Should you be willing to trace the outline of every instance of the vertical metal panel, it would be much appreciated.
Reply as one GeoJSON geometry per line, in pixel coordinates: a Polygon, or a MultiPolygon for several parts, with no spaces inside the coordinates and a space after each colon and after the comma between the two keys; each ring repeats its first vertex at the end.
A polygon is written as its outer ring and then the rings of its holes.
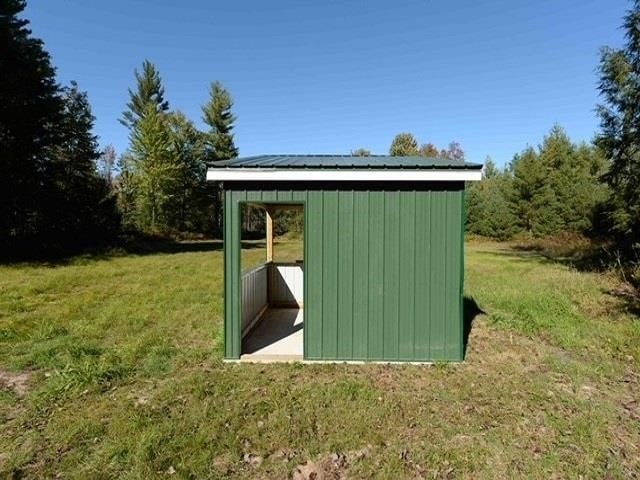
{"type": "Polygon", "coordinates": [[[415,274],[417,249],[415,243],[416,209],[416,192],[408,192],[401,195],[400,199],[399,258],[399,265],[400,277],[398,283],[399,287],[398,344],[398,357],[402,360],[410,360],[414,358],[414,349],[415,339],[414,335],[415,313],[415,274]]]}
{"type": "Polygon", "coordinates": [[[224,354],[226,358],[233,358],[232,351],[231,324],[234,320],[231,303],[232,301],[232,290],[233,286],[231,281],[232,267],[232,252],[236,247],[231,241],[231,198],[232,192],[228,190],[224,191],[223,216],[223,236],[224,290],[224,312],[223,327],[224,349],[224,354]]]}
{"type": "Polygon", "coordinates": [[[262,265],[242,275],[241,283],[241,289],[242,293],[241,298],[241,307],[242,322],[241,327],[243,334],[256,317],[263,309],[267,304],[267,289],[268,283],[267,279],[268,265],[262,265]]]}
{"type": "Polygon", "coordinates": [[[447,332],[445,348],[445,359],[462,359],[461,345],[462,341],[462,330],[460,326],[463,321],[460,298],[461,294],[461,281],[459,273],[462,269],[462,258],[460,244],[463,238],[459,231],[463,213],[460,199],[463,195],[456,192],[446,192],[447,200],[447,238],[448,250],[447,261],[446,308],[447,314],[446,318],[447,332]]]}
{"type": "Polygon", "coordinates": [[[383,329],[384,287],[384,192],[370,192],[369,215],[369,279],[369,313],[368,336],[368,358],[374,360],[384,359],[383,344],[384,333],[383,329]]]}
{"type": "Polygon", "coordinates": [[[304,334],[306,341],[305,357],[309,359],[322,359],[323,345],[322,341],[323,295],[323,260],[324,256],[323,241],[323,196],[321,191],[309,191],[304,215],[307,228],[305,234],[306,248],[304,262],[305,263],[306,297],[304,298],[305,314],[304,334]]]}
{"type": "Polygon", "coordinates": [[[399,227],[400,221],[400,192],[385,192],[384,207],[384,217],[383,221],[384,227],[383,253],[384,257],[384,289],[383,298],[384,302],[383,341],[383,359],[398,360],[399,301],[399,249],[400,231],[399,227]]]}
{"type": "Polygon", "coordinates": [[[224,217],[225,233],[225,293],[226,297],[225,306],[225,358],[239,358],[241,341],[241,320],[240,313],[241,309],[240,284],[240,252],[238,248],[240,244],[241,224],[239,202],[246,200],[246,192],[230,190],[225,193],[224,217]]]}
{"type": "Polygon", "coordinates": [[[305,357],[309,359],[432,360],[460,360],[462,356],[462,239],[463,191],[454,185],[450,191],[444,189],[409,191],[323,190],[261,190],[225,192],[225,240],[232,243],[225,245],[226,299],[225,304],[225,356],[236,359],[240,352],[239,335],[239,252],[226,252],[237,248],[239,237],[239,202],[247,198],[269,201],[305,201],[305,232],[304,285],[305,325],[305,357]]]}
{"type": "Polygon", "coordinates": [[[323,274],[322,289],[322,357],[328,359],[337,359],[338,313],[338,251],[337,247],[338,237],[338,213],[339,205],[337,191],[324,191],[323,196],[323,228],[322,232],[323,244],[323,261],[321,266],[323,274]]]}
{"type": "Polygon", "coordinates": [[[466,191],[463,189],[458,198],[458,202],[461,213],[460,217],[459,238],[459,263],[459,283],[458,287],[459,297],[459,337],[460,335],[459,345],[458,360],[463,361],[465,352],[465,342],[464,335],[465,329],[464,294],[465,260],[465,250],[464,245],[466,218],[466,211],[465,207],[466,203],[465,199],[466,191]]]}
{"type": "Polygon", "coordinates": [[[431,252],[431,192],[419,192],[416,196],[416,220],[415,283],[414,287],[416,308],[415,313],[414,348],[414,358],[430,358],[430,329],[431,317],[430,313],[431,297],[431,268],[430,264],[431,252]]]}
{"type": "Polygon", "coordinates": [[[442,192],[431,192],[431,225],[432,233],[430,239],[430,302],[430,355],[433,360],[444,360],[445,329],[445,296],[447,241],[446,229],[446,202],[442,192]]]}
{"type": "Polygon", "coordinates": [[[352,309],[353,313],[352,324],[352,358],[360,360],[368,358],[368,346],[369,328],[368,323],[370,308],[369,301],[370,297],[369,292],[369,193],[365,191],[355,191],[354,195],[353,216],[353,265],[352,274],[353,288],[352,309]]]}
{"type": "Polygon", "coordinates": [[[337,247],[338,257],[338,276],[337,280],[338,298],[338,339],[337,354],[338,358],[353,358],[353,292],[354,264],[353,260],[354,238],[353,191],[343,191],[338,194],[339,207],[338,212],[338,243],[337,247]]]}
{"type": "Polygon", "coordinates": [[[261,192],[257,191],[248,191],[246,197],[247,201],[251,201],[258,202],[260,201],[262,196],[261,192]]]}

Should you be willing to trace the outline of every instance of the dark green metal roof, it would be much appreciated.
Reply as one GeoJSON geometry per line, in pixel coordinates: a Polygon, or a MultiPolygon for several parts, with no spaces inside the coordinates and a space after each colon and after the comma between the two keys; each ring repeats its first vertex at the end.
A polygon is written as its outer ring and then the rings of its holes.
{"type": "Polygon", "coordinates": [[[337,155],[260,155],[215,162],[209,166],[214,167],[249,168],[267,168],[300,169],[312,168],[325,169],[399,169],[465,169],[474,170],[482,168],[482,164],[451,160],[445,158],[414,156],[400,156],[378,155],[367,156],[337,155]]]}

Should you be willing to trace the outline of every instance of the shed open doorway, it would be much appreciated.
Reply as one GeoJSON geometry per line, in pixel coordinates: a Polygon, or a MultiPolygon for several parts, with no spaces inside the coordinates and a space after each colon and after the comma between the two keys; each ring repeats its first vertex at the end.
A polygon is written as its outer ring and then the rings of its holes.
{"type": "Polygon", "coordinates": [[[302,360],[304,356],[304,247],[304,208],[302,204],[266,203],[246,202],[243,206],[242,221],[257,224],[259,231],[264,231],[264,242],[247,243],[250,248],[243,250],[241,284],[241,313],[242,325],[241,360],[252,361],[283,361],[302,360]],[[264,249],[254,247],[264,245],[264,249]]]}

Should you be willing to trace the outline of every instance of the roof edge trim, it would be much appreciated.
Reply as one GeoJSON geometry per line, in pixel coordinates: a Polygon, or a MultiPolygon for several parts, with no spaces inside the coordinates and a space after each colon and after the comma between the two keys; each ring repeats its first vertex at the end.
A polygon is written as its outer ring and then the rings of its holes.
{"type": "Polygon", "coordinates": [[[338,169],[332,170],[320,169],[248,168],[209,168],[206,177],[207,181],[332,181],[437,181],[480,181],[482,177],[482,171],[478,169],[384,169],[338,169]]]}

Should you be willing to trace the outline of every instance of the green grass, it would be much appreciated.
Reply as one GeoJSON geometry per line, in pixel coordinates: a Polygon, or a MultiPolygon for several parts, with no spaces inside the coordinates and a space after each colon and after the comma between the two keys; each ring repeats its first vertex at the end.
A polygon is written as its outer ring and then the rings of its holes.
{"type": "MultiPolygon", "coordinates": [[[[0,427],[0,477],[135,478],[173,477],[179,478],[288,478],[297,466],[311,460],[308,468],[353,478],[506,478],[527,476],[537,478],[630,478],[640,470],[640,321],[626,312],[621,300],[607,293],[618,286],[615,276],[579,272],[531,253],[521,253],[499,244],[475,242],[467,245],[466,292],[485,313],[475,318],[465,364],[425,366],[345,365],[239,365],[222,363],[222,250],[74,259],[66,264],[23,264],[0,267],[0,427]]],[[[300,255],[293,241],[276,245],[283,257],[300,255]]],[[[245,251],[247,264],[259,262],[264,250],[251,247],[245,251]]]]}

